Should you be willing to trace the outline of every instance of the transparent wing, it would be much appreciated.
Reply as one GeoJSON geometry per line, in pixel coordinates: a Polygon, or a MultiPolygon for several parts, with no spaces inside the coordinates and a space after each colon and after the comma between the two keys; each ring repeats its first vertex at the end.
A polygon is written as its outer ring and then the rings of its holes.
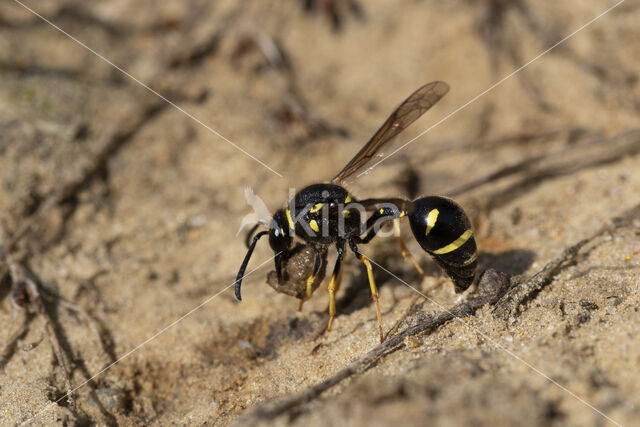
{"type": "Polygon", "coordinates": [[[427,111],[447,93],[449,89],[449,84],[439,81],[434,81],[419,88],[404,101],[388,118],[373,136],[348,164],[332,180],[333,183],[340,183],[357,171],[361,169],[377,154],[384,145],[400,133],[423,114],[427,111]]]}

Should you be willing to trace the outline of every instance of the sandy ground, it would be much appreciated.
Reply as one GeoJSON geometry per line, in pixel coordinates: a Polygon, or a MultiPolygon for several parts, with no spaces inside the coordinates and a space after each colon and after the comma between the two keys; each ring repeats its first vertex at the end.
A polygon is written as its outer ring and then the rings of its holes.
{"type": "MultiPolygon", "coordinates": [[[[329,180],[349,160],[398,103],[419,86],[434,79],[449,82],[451,93],[398,138],[398,145],[413,138],[611,6],[613,2],[495,1],[318,1],[268,1],[175,2],[106,0],[99,2],[28,1],[27,5],[185,110],[180,112],[19,5],[9,1],[0,4],[0,215],[4,242],[31,219],[34,224],[9,252],[38,278],[43,308],[30,315],[12,305],[12,283],[1,260],[0,305],[0,423],[137,425],[262,423],[314,425],[631,425],[640,423],[640,217],[594,239],[505,320],[489,306],[418,336],[316,397],[268,418],[255,410],[301,392],[331,376],[378,345],[377,324],[363,269],[353,256],[348,256],[333,330],[325,346],[311,356],[327,321],[327,290],[322,285],[300,313],[297,299],[276,292],[265,283],[273,255],[265,241],[258,245],[238,304],[230,288],[245,251],[242,235],[235,237],[242,217],[249,212],[243,189],[250,186],[273,211],[285,203],[289,188],[329,180]],[[74,407],[64,398],[68,386],[51,343],[58,341],[76,396],[74,407]],[[271,171],[197,122],[196,118],[274,170],[271,171]],[[101,148],[110,148],[92,164],[101,148]]],[[[629,0],[446,120],[348,187],[358,197],[450,194],[463,205],[474,222],[482,266],[527,279],[571,246],[640,202],[639,4],[629,0]]],[[[393,335],[474,295],[473,289],[460,296],[413,239],[407,240],[429,276],[422,279],[400,255],[395,240],[380,238],[362,250],[401,281],[375,267],[385,330],[393,335]],[[424,299],[402,281],[429,296],[424,299]]]]}

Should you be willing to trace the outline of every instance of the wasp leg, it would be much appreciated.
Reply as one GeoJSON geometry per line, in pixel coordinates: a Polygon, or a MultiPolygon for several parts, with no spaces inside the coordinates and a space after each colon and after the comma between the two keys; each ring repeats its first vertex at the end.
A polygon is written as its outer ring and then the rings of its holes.
{"type": "Polygon", "coordinates": [[[336,284],[339,280],[341,274],[345,244],[345,240],[339,239],[336,245],[338,255],[330,281],[328,288],[329,294],[329,319],[326,331],[324,336],[324,340],[326,340],[331,329],[332,324],[336,313],[335,302],[335,298],[336,284]]]}
{"type": "Polygon", "coordinates": [[[365,236],[366,237],[357,237],[356,241],[359,243],[366,244],[370,242],[377,234],[381,229],[381,227],[375,227],[376,222],[384,215],[380,212],[376,212],[368,219],[364,230],[369,230],[365,236]]]}
{"type": "Polygon", "coordinates": [[[381,343],[384,342],[384,335],[383,330],[381,313],[379,301],[377,288],[375,282],[372,269],[371,264],[367,258],[359,252],[359,251],[354,240],[350,238],[349,243],[350,247],[359,260],[364,264],[366,268],[371,291],[372,297],[376,305],[376,310],[379,328],[380,335],[380,339],[381,343]]]}
{"type": "MultiPolygon", "coordinates": [[[[400,199],[388,199],[396,204],[391,207],[380,208],[367,219],[364,231],[367,231],[365,237],[358,236],[355,240],[357,243],[366,244],[370,242],[382,229],[382,224],[392,220],[397,223],[399,218],[406,216],[406,204],[409,203],[400,199]]],[[[388,204],[391,202],[384,202],[388,204]]]]}
{"type": "Polygon", "coordinates": [[[306,284],[306,295],[301,299],[299,307],[299,311],[302,311],[303,306],[305,302],[311,298],[313,292],[313,288],[312,286],[320,269],[322,265],[322,261],[321,252],[317,249],[315,249],[315,260],[313,269],[311,274],[308,278],[306,284]]]}
{"type": "Polygon", "coordinates": [[[341,285],[342,278],[342,275],[343,269],[341,268],[337,278],[336,281],[335,290],[336,294],[339,290],[341,285]]]}
{"type": "Polygon", "coordinates": [[[394,219],[394,228],[396,232],[401,249],[402,256],[410,261],[421,276],[425,275],[424,271],[408,249],[402,237],[401,232],[399,219],[394,219]]]}

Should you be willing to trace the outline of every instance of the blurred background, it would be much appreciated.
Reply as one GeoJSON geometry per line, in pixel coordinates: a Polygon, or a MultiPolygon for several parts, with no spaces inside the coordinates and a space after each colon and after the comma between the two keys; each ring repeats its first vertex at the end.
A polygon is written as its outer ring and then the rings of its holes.
{"type": "MultiPolygon", "coordinates": [[[[240,305],[229,288],[245,253],[244,235],[235,236],[243,217],[252,211],[244,197],[248,186],[274,211],[286,203],[290,189],[329,180],[348,162],[400,102],[421,85],[438,79],[449,83],[451,92],[402,134],[386,153],[420,136],[369,173],[349,183],[348,189],[358,198],[439,194],[456,198],[473,220],[482,266],[531,277],[562,252],[640,202],[640,83],[640,4],[631,0],[617,3],[604,1],[410,0],[150,1],[6,1],[0,4],[0,233],[5,253],[24,264],[39,280],[46,310],[30,314],[11,305],[15,295],[6,257],[0,263],[0,346],[0,418],[18,424],[37,414],[39,424],[240,423],[257,405],[301,391],[325,379],[377,345],[375,311],[361,264],[348,257],[333,332],[324,348],[310,356],[326,323],[326,282],[299,313],[298,301],[265,285],[273,251],[262,241],[248,271],[266,263],[245,281],[240,305]],[[129,356],[131,350],[206,300],[207,304],[129,356]],[[74,406],[62,398],[70,386],[78,388],[74,406]],[[93,379],[95,374],[127,354],[126,358],[93,379]],[[62,357],[51,348],[58,340],[62,357]]],[[[584,255],[561,272],[509,322],[498,321],[487,308],[462,322],[451,322],[380,360],[372,369],[268,423],[317,425],[458,424],[490,425],[584,424],[631,423],[640,419],[638,311],[639,221],[597,240],[584,255]],[[576,395],[571,395],[533,370],[532,365],[576,395]]],[[[420,278],[402,258],[394,239],[379,239],[362,251],[437,302],[426,300],[380,269],[376,269],[385,330],[402,330],[424,316],[460,302],[451,285],[410,236],[404,235],[429,276],[420,278]]]]}

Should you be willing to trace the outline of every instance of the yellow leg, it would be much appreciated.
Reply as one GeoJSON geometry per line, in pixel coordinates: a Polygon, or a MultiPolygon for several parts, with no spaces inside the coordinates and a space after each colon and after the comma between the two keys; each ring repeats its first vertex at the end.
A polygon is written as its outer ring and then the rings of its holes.
{"type": "Polygon", "coordinates": [[[305,297],[300,300],[299,309],[299,311],[302,311],[303,306],[305,302],[311,298],[313,290],[312,287],[313,283],[315,279],[315,272],[312,272],[308,279],[307,278],[306,288],[306,292],[305,297]]]}
{"type": "Polygon", "coordinates": [[[322,261],[322,257],[316,248],[316,255],[313,269],[310,275],[307,280],[306,285],[306,292],[305,297],[301,299],[299,307],[299,311],[302,311],[303,306],[305,302],[311,298],[313,291],[313,283],[321,267],[322,261]]]}
{"type": "Polygon", "coordinates": [[[335,293],[340,282],[343,262],[344,243],[343,241],[342,245],[338,244],[338,258],[334,267],[334,270],[332,275],[330,281],[328,288],[329,294],[329,319],[326,331],[324,336],[324,340],[326,340],[331,329],[332,324],[336,313],[335,300],[335,293]]]}
{"type": "Polygon", "coordinates": [[[405,243],[401,235],[400,224],[399,219],[394,219],[394,227],[397,234],[403,257],[406,259],[410,260],[420,275],[424,276],[425,275],[424,271],[412,255],[405,243]]]}
{"type": "Polygon", "coordinates": [[[360,254],[357,254],[358,258],[363,262],[366,267],[371,291],[372,297],[375,302],[380,335],[380,343],[384,342],[384,338],[382,322],[381,313],[378,296],[378,293],[373,274],[372,268],[370,263],[368,259],[364,256],[360,254]]]}
{"type": "Polygon", "coordinates": [[[335,302],[335,287],[336,279],[335,275],[332,275],[328,288],[329,292],[329,319],[327,327],[324,337],[325,341],[326,340],[331,329],[332,324],[336,313],[335,302]]]}

